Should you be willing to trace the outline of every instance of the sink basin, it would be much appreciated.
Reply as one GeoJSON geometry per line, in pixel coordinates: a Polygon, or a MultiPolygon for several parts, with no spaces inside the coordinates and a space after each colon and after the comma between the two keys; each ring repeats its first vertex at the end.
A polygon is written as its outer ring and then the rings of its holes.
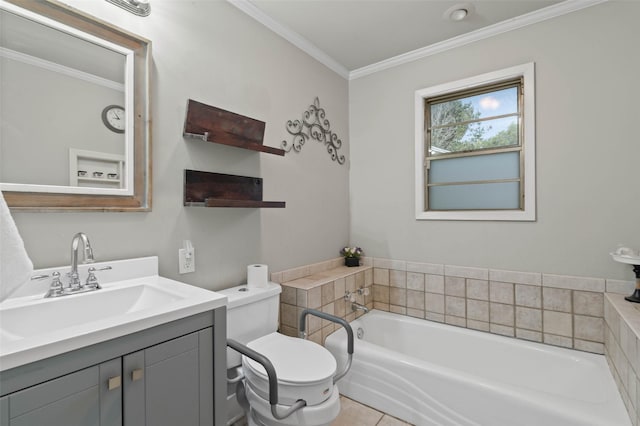
{"type": "MultiPolygon", "coordinates": [[[[221,294],[155,275],[146,275],[151,271],[157,271],[157,258],[142,258],[139,264],[131,260],[110,262],[114,270],[103,274],[102,289],[90,292],[53,298],[44,298],[44,291],[26,296],[10,298],[0,303],[0,372],[12,368],[79,348],[122,336],[190,316],[209,311],[225,305],[227,298],[221,294]],[[125,279],[135,274],[137,264],[144,266],[145,271],[133,279],[125,279]]],[[[43,272],[50,274],[51,269],[43,272]]]]}
{"type": "Polygon", "coordinates": [[[184,298],[183,296],[165,291],[145,284],[126,287],[120,287],[116,286],[91,292],[57,298],[43,299],[0,310],[0,321],[2,333],[0,337],[0,346],[8,341],[12,341],[46,334],[70,327],[116,317],[173,302],[184,298]]]}

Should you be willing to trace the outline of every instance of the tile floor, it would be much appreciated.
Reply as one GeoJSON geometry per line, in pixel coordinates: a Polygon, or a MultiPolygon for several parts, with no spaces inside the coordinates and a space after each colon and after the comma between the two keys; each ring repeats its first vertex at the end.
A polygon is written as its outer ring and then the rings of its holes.
{"type": "MultiPolygon", "coordinates": [[[[409,424],[384,413],[345,397],[341,395],[341,411],[337,419],[333,422],[332,426],[412,426],[409,424]]],[[[246,426],[247,424],[245,419],[241,419],[232,426],[246,426]]]]}

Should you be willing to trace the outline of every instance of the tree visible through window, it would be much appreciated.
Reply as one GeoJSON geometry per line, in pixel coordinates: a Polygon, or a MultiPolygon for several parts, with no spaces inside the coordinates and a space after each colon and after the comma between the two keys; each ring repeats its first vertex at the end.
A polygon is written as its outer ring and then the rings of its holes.
{"type": "Polygon", "coordinates": [[[451,90],[431,89],[416,92],[417,100],[422,102],[422,146],[417,150],[423,157],[422,184],[423,192],[421,212],[506,211],[525,211],[525,137],[524,129],[525,107],[524,96],[525,78],[523,74],[502,79],[493,79],[490,83],[471,85],[463,84],[464,90],[455,90],[457,83],[450,84],[451,90]]]}

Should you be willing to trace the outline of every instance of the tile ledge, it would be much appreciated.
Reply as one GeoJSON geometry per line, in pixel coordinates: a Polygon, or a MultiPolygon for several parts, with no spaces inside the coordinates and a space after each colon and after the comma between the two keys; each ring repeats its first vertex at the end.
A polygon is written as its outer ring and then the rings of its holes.
{"type": "Polygon", "coordinates": [[[609,293],[605,292],[604,294],[605,298],[609,301],[618,314],[626,323],[639,340],[640,338],[640,304],[627,301],[624,299],[625,295],[614,293],[609,293]]]}
{"type": "Polygon", "coordinates": [[[305,276],[297,279],[279,283],[283,286],[305,289],[311,289],[351,275],[354,275],[360,272],[372,269],[372,266],[367,266],[351,267],[341,266],[336,268],[331,269],[305,276]],[[297,281],[302,281],[299,283],[295,282],[297,281]]]}

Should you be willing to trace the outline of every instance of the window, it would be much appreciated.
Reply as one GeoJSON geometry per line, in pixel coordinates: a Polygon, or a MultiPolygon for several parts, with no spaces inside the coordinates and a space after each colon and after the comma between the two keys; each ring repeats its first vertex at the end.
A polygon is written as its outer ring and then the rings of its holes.
{"type": "Polygon", "coordinates": [[[535,220],[535,143],[533,62],[532,63],[416,91],[416,219],[467,220],[535,220]]]}

